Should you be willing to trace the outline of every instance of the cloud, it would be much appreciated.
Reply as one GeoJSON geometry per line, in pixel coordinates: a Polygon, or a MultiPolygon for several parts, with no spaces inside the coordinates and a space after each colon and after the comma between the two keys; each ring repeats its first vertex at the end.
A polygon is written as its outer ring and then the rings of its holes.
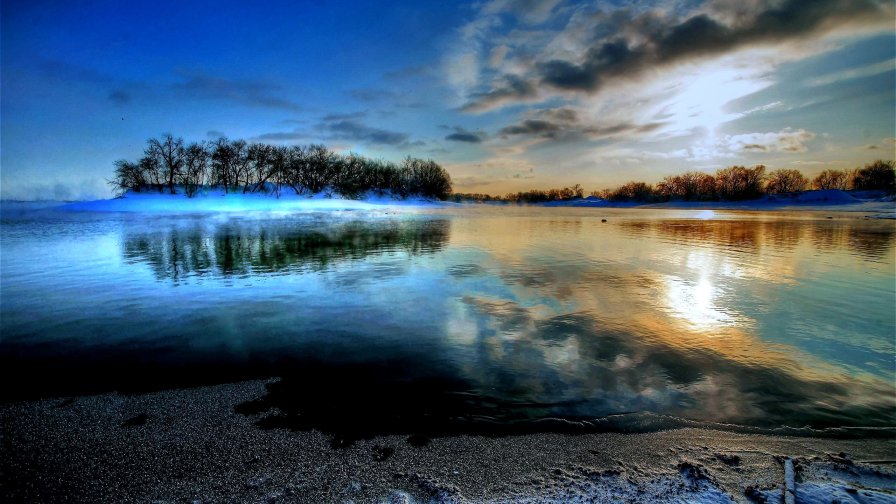
{"type": "Polygon", "coordinates": [[[724,137],[724,142],[728,150],[735,152],[741,151],[746,152],[784,152],[795,153],[808,151],[807,143],[817,137],[815,133],[801,129],[786,128],[778,132],[752,133],[724,137]]]}
{"type": "Polygon", "coordinates": [[[57,60],[48,60],[39,64],[39,69],[46,78],[61,82],[68,85],[74,82],[84,83],[96,87],[109,89],[106,98],[115,104],[122,105],[132,102],[132,93],[125,90],[125,88],[132,88],[141,87],[131,83],[120,81],[103,72],[57,60]]]}
{"type": "Polygon", "coordinates": [[[329,122],[349,120],[357,120],[365,118],[367,116],[367,112],[363,111],[357,111],[357,112],[337,114],[330,114],[326,115],[321,118],[323,122],[329,122]]]}
{"type": "Polygon", "coordinates": [[[409,138],[408,134],[370,127],[353,120],[339,120],[324,124],[324,129],[328,131],[332,134],[332,138],[339,140],[357,141],[366,143],[388,145],[394,146],[407,143],[409,138]]]}
{"type": "Polygon", "coordinates": [[[498,68],[504,60],[508,53],[510,49],[507,45],[500,45],[493,48],[490,52],[489,59],[489,63],[488,63],[491,68],[498,68]]]}
{"type": "Polygon", "coordinates": [[[275,132],[262,134],[253,138],[253,140],[266,141],[296,141],[307,140],[311,138],[308,133],[298,130],[290,132],[275,132]]]}
{"type": "Polygon", "coordinates": [[[120,104],[125,104],[131,102],[131,96],[123,91],[121,90],[112,90],[108,96],[109,100],[115,103],[120,104]]]}
{"type": "Polygon", "coordinates": [[[810,86],[822,86],[847,80],[873,76],[885,72],[892,72],[896,65],[896,58],[887,60],[857,68],[853,68],[832,73],[812,79],[806,83],[810,86]]]}
{"type": "Polygon", "coordinates": [[[506,13],[514,16],[526,24],[538,24],[546,22],[549,19],[552,12],[560,2],[560,0],[492,0],[483,6],[482,12],[486,14],[495,14],[506,13]]]}
{"type": "Polygon", "coordinates": [[[530,182],[521,182],[535,177],[535,166],[531,161],[498,156],[477,162],[445,164],[445,168],[451,173],[455,188],[464,191],[481,191],[484,187],[499,183],[503,188],[507,184],[518,187],[522,187],[530,182]]]}
{"type": "Polygon", "coordinates": [[[787,127],[777,132],[759,132],[731,135],[721,135],[705,139],[695,143],[682,151],[681,157],[694,161],[700,161],[730,158],[736,158],[745,154],[761,154],[780,153],[791,154],[809,152],[808,143],[818,137],[816,133],[802,129],[795,129],[787,127]]]}
{"type": "Polygon", "coordinates": [[[790,162],[791,165],[802,166],[816,166],[830,164],[837,164],[841,161],[829,161],[807,160],[795,160],[790,162]]]}
{"type": "Polygon", "coordinates": [[[409,134],[369,126],[360,121],[367,115],[364,111],[345,114],[332,114],[322,117],[320,122],[312,129],[298,127],[291,131],[278,131],[261,134],[252,139],[262,141],[318,141],[341,142],[358,142],[373,145],[382,145],[402,147],[419,147],[425,145],[421,140],[409,141],[409,134]]]}
{"type": "Polygon", "coordinates": [[[516,135],[531,135],[551,138],[555,137],[557,133],[564,127],[554,122],[535,119],[528,119],[519,124],[505,127],[500,130],[500,134],[509,136],[516,135]]]}
{"type": "Polygon", "coordinates": [[[467,112],[481,112],[490,110],[502,106],[507,103],[526,101],[532,101],[537,95],[537,86],[531,82],[514,75],[505,75],[501,80],[501,82],[488,91],[473,94],[471,100],[460,109],[467,112]]]}
{"type": "MultiPolygon", "coordinates": [[[[776,44],[789,41],[801,42],[807,37],[825,33],[838,28],[853,27],[860,29],[880,28],[891,24],[893,9],[889,3],[870,0],[818,0],[811,2],[788,0],[776,5],[761,4],[764,8],[741,8],[738,16],[727,15],[730,11],[703,8],[682,15],[657,9],[642,10],[618,9],[608,14],[599,12],[588,18],[589,23],[569,24],[571,32],[559,35],[565,37],[564,50],[546,51],[535,55],[526,70],[494,79],[487,89],[471,93],[463,111],[479,112],[556,93],[579,92],[594,93],[619,80],[636,78],[665,67],[723,55],[754,46],[776,44]]],[[[866,71],[878,71],[877,67],[866,71]]]]}
{"type": "Polygon", "coordinates": [[[763,112],[774,109],[782,107],[783,103],[780,101],[775,101],[770,103],[749,109],[742,112],[743,115],[747,115],[755,113],[763,112]]]}
{"type": "Polygon", "coordinates": [[[224,132],[217,130],[210,130],[206,132],[206,134],[207,138],[215,140],[215,139],[222,138],[226,137],[226,134],[224,132]]]}
{"type": "Polygon", "coordinates": [[[628,122],[615,122],[604,124],[588,124],[581,120],[578,112],[572,108],[561,107],[557,108],[538,110],[527,115],[531,116],[515,124],[504,127],[498,133],[505,137],[521,136],[536,137],[546,139],[559,139],[572,140],[584,138],[605,138],[625,133],[632,134],[651,132],[664,124],[660,122],[656,122],[639,125],[628,122]]]}
{"type": "Polygon", "coordinates": [[[305,107],[281,96],[282,90],[280,86],[260,81],[236,79],[229,79],[197,73],[184,76],[185,80],[173,85],[173,89],[196,99],[204,99],[228,101],[243,105],[279,109],[293,111],[302,111],[305,107]]]}
{"type": "Polygon", "coordinates": [[[445,136],[445,140],[472,143],[481,143],[486,137],[485,133],[481,131],[470,131],[458,126],[454,128],[454,132],[445,136]]]}

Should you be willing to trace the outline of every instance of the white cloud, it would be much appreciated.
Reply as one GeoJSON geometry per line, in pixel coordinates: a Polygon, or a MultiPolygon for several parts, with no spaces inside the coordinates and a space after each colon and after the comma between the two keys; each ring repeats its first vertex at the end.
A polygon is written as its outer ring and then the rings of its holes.
{"type": "Polygon", "coordinates": [[[735,152],[786,152],[795,153],[808,151],[807,143],[816,138],[815,133],[802,129],[786,128],[778,132],[752,133],[729,136],[725,137],[724,143],[728,150],[735,152]]]}
{"type": "Polygon", "coordinates": [[[896,58],[864,66],[831,73],[810,80],[806,83],[811,86],[820,86],[857,78],[873,76],[885,72],[892,72],[896,71],[896,58]]]}

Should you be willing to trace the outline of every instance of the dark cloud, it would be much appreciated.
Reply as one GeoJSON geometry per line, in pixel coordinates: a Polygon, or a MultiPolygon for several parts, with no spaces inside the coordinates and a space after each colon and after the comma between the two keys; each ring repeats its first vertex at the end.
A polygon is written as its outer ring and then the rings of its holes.
{"type": "Polygon", "coordinates": [[[114,90],[109,93],[108,98],[111,101],[118,104],[125,104],[131,102],[131,96],[123,91],[119,90],[114,90]]]}
{"type": "Polygon", "coordinates": [[[288,110],[293,111],[301,111],[305,108],[297,103],[280,96],[282,89],[276,85],[259,81],[230,79],[201,74],[190,74],[184,81],[174,85],[172,89],[186,94],[194,98],[220,100],[228,101],[244,105],[288,110]]]}
{"type": "Polygon", "coordinates": [[[67,84],[75,82],[84,83],[102,89],[110,89],[106,95],[107,99],[116,104],[122,105],[128,103],[132,100],[132,94],[124,89],[138,87],[131,83],[120,81],[105,73],[93,69],[55,60],[48,60],[39,64],[39,69],[45,78],[67,84]]]}
{"type": "Polygon", "coordinates": [[[367,112],[363,111],[356,112],[339,114],[329,114],[322,117],[321,120],[325,122],[329,122],[351,120],[357,120],[365,118],[367,116],[367,112]]]}
{"type": "MultiPolygon", "coordinates": [[[[506,76],[504,81],[488,91],[475,94],[463,110],[482,111],[511,102],[524,101],[535,96],[540,86],[567,91],[595,92],[614,79],[636,76],[647,70],[709,56],[719,55],[753,45],[775,43],[803,37],[849,23],[857,24],[867,21],[877,21],[891,15],[890,3],[871,0],[816,0],[811,2],[788,0],[766,10],[745,14],[730,22],[702,13],[683,20],[662,17],[652,11],[636,14],[623,10],[601,20],[613,19],[615,31],[593,40],[581,60],[573,61],[554,59],[533,65],[534,74],[524,79],[518,76],[506,76]]],[[[593,31],[600,31],[601,26],[595,26],[593,31]]]]}
{"type": "Polygon", "coordinates": [[[418,147],[426,145],[424,141],[409,141],[409,135],[400,132],[396,132],[369,126],[359,121],[367,114],[361,112],[350,114],[334,114],[323,117],[314,129],[297,128],[292,131],[263,133],[252,140],[267,141],[344,141],[359,142],[374,145],[383,145],[405,147],[418,147]]]}
{"type": "Polygon", "coordinates": [[[551,139],[561,139],[568,140],[586,137],[595,138],[609,137],[623,133],[644,133],[652,131],[660,127],[664,124],[659,122],[640,125],[625,122],[603,126],[590,125],[582,122],[575,110],[565,107],[540,110],[518,123],[504,127],[498,133],[504,136],[527,136],[551,139]]]}
{"type": "Polygon", "coordinates": [[[210,130],[206,132],[206,136],[210,139],[216,139],[226,137],[226,135],[224,132],[217,130],[210,130]]]}
{"type": "Polygon", "coordinates": [[[486,137],[485,133],[481,131],[470,131],[458,126],[454,128],[454,132],[445,136],[445,140],[472,143],[481,143],[486,137]]]}
{"type": "Polygon", "coordinates": [[[549,109],[541,111],[541,116],[546,119],[562,123],[569,124],[576,123],[579,119],[578,112],[573,109],[565,107],[549,109]]]}
{"type": "Polygon", "coordinates": [[[534,98],[537,93],[537,86],[531,82],[525,80],[519,76],[511,75],[506,75],[500,85],[486,92],[474,94],[471,101],[462,107],[462,111],[473,112],[480,112],[501,104],[506,102],[523,101],[534,98]]]}
{"type": "Polygon", "coordinates": [[[500,134],[509,136],[518,135],[522,135],[539,136],[549,138],[554,138],[561,130],[565,129],[563,126],[553,122],[535,119],[527,119],[516,125],[508,126],[500,130],[500,134]]]}
{"type": "Polygon", "coordinates": [[[391,145],[393,146],[407,143],[409,137],[406,133],[395,132],[377,128],[373,128],[353,120],[340,120],[332,122],[326,123],[322,126],[333,135],[333,139],[357,141],[374,144],[391,145]]]}
{"type": "Polygon", "coordinates": [[[253,140],[266,141],[295,141],[306,140],[309,138],[308,134],[300,131],[294,131],[292,132],[275,132],[263,134],[253,138],[253,140]]]}

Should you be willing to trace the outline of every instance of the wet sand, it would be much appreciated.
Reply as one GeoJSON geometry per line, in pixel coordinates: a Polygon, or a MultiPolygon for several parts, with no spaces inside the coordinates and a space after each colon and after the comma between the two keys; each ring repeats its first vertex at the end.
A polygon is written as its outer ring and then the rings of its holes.
{"type": "MultiPolygon", "coordinates": [[[[689,428],[650,433],[534,434],[498,437],[456,436],[409,440],[407,434],[376,437],[333,448],[332,437],[316,431],[259,428],[255,423],[270,412],[248,415],[235,412],[236,405],[264,396],[265,380],[135,395],[114,394],[1,404],[2,459],[0,463],[0,502],[717,502],[782,502],[790,492],[801,502],[896,502],[896,441],[891,435],[872,439],[835,439],[758,435],[689,428]]],[[[365,422],[363,412],[355,421],[365,422]]]]}

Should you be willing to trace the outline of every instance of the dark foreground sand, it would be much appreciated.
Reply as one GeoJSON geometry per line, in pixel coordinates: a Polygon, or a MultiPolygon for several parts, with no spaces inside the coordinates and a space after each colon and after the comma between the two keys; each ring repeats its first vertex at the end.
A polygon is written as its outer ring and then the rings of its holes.
{"type": "Polygon", "coordinates": [[[644,434],[536,434],[501,437],[460,436],[437,438],[423,446],[413,446],[404,435],[361,440],[343,448],[331,448],[330,437],[315,431],[263,430],[254,425],[258,417],[234,413],[234,405],[263,396],[264,381],[128,396],[113,394],[0,405],[0,431],[2,446],[0,502],[786,502],[855,502],[896,502],[896,443],[893,438],[846,440],[752,435],[691,428],[644,434]]]}

